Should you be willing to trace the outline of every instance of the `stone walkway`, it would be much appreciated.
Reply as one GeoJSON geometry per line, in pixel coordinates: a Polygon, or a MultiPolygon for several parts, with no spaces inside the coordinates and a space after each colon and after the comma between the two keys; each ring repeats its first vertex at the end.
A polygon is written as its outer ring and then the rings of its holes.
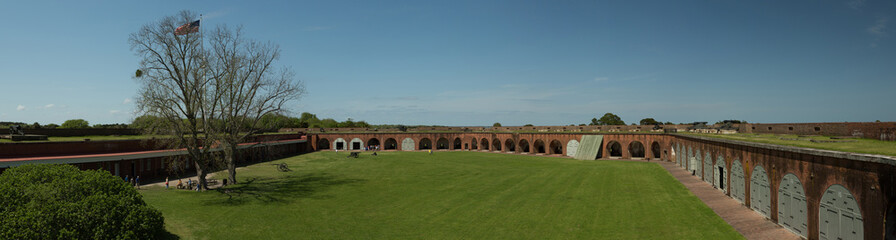
{"type": "Polygon", "coordinates": [[[662,161],[657,163],[662,166],[668,171],[719,216],[747,239],[767,239],[772,240],[801,239],[801,237],[766,219],[758,213],[750,209],[736,200],[725,195],[725,193],[714,188],[711,184],[707,183],[671,162],[662,161]]]}

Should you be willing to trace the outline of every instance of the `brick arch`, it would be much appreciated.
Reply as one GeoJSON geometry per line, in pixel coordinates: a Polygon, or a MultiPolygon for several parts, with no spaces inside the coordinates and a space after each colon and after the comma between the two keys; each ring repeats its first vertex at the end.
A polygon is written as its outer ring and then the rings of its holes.
{"type": "Polygon", "coordinates": [[[527,153],[531,152],[530,145],[529,141],[526,139],[520,139],[519,142],[518,146],[519,148],[519,152],[523,153],[527,153]]]}
{"type": "Polygon", "coordinates": [[[398,143],[396,139],[394,138],[387,138],[384,142],[383,147],[382,145],[381,149],[386,150],[394,150],[398,149],[398,143]]]}
{"type": "Polygon", "coordinates": [[[330,146],[330,141],[326,138],[320,138],[317,143],[317,149],[319,150],[328,149],[332,148],[330,146]]]}
{"type": "Polygon", "coordinates": [[[375,149],[376,147],[382,145],[379,139],[374,137],[367,139],[365,146],[369,146],[375,149]]]}
{"type": "Polygon", "coordinates": [[[450,149],[450,143],[448,139],[444,137],[439,137],[435,145],[435,149],[442,150],[450,149]]]}
{"type": "Polygon", "coordinates": [[[541,153],[543,154],[548,152],[548,149],[544,141],[540,139],[536,139],[533,143],[533,152],[536,153],[541,153]]]}
{"type": "Polygon", "coordinates": [[[562,155],[563,153],[563,147],[562,142],[556,139],[553,139],[550,143],[549,147],[548,145],[550,152],[550,154],[555,155],[557,154],[562,155]]]}
{"type": "Polygon", "coordinates": [[[632,158],[642,158],[646,157],[646,150],[644,145],[640,141],[634,140],[636,141],[630,141],[628,145],[628,149],[629,157],[632,158]]]}
{"type": "Polygon", "coordinates": [[[650,158],[658,159],[662,159],[664,157],[662,151],[662,147],[658,141],[653,141],[650,146],[650,158]]]}
{"type": "Polygon", "coordinates": [[[450,149],[454,150],[463,149],[464,149],[463,142],[460,137],[455,137],[454,142],[453,140],[450,149]]]}
{"type": "Polygon", "coordinates": [[[511,138],[509,138],[504,141],[504,150],[507,152],[516,152],[517,150],[515,141],[511,138]]]}
{"type": "Polygon", "coordinates": [[[487,138],[482,138],[481,140],[480,149],[483,150],[490,150],[490,146],[489,141],[487,138]]]}
{"type": "Polygon", "coordinates": [[[432,150],[433,148],[432,140],[426,137],[422,137],[418,142],[418,150],[426,150],[424,149],[432,150]]]}
{"type": "Polygon", "coordinates": [[[496,138],[495,137],[492,141],[492,151],[502,151],[502,143],[500,139],[496,138]]]}
{"type": "Polygon", "coordinates": [[[612,140],[606,144],[606,150],[607,156],[612,157],[623,157],[623,150],[622,145],[619,141],[612,140]]]}

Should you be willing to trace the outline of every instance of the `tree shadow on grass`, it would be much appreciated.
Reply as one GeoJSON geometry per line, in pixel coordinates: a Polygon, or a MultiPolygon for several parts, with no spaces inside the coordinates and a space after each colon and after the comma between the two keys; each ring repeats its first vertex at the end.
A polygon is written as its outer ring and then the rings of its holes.
{"type": "Polygon", "coordinates": [[[216,189],[214,190],[221,194],[221,197],[207,201],[206,204],[210,204],[232,206],[237,206],[252,202],[259,202],[267,204],[276,203],[288,203],[300,198],[307,198],[314,197],[314,194],[334,186],[358,183],[366,181],[362,179],[352,179],[342,178],[324,173],[316,173],[297,176],[289,176],[274,178],[253,178],[245,180],[239,184],[216,189]]]}

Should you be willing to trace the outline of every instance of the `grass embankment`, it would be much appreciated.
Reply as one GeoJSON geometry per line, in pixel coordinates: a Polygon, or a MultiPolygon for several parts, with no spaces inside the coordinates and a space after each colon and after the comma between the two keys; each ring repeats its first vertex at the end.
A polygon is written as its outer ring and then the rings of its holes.
{"type": "Polygon", "coordinates": [[[89,139],[92,141],[115,140],[120,140],[143,139],[149,139],[155,137],[166,137],[159,135],[116,135],[112,136],[82,136],[60,137],[48,137],[48,140],[32,141],[13,141],[9,139],[0,139],[0,143],[6,142],[19,143],[47,142],[52,142],[75,141],[84,141],[85,139],[89,139]]]}
{"type": "Polygon", "coordinates": [[[738,239],[743,238],[661,167],[654,163],[605,161],[584,161],[556,158],[473,152],[439,152],[433,155],[420,152],[387,152],[375,157],[366,152],[358,159],[345,157],[347,153],[318,152],[249,166],[237,172],[241,184],[228,187],[229,193],[213,190],[200,193],[182,190],[167,190],[157,187],[141,191],[146,201],[163,212],[168,230],[186,239],[641,239],[738,239]],[[280,173],[273,164],[286,162],[293,171],[280,173]]]}
{"type": "Polygon", "coordinates": [[[892,141],[883,141],[872,139],[855,138],[843,139],[832,139],[832,136],[807,136],[787,134],[754,134],[748,133],[724,134],[678,133],[681,134],[735,140],[790,146],[839,151],[859,153],[875,154],[891,156],[896,156],[896,142],[892,141]],[[813,142],[809,140],[826,141],[843,141],[841,142],[813,142]]]}

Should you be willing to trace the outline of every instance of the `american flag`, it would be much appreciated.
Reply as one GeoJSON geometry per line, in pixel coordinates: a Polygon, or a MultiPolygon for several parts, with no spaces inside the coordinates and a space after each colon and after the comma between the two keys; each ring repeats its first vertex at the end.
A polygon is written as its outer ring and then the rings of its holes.
{"type": "Polygon", "coordinates": [[[179,27],[174,31],[175,35],[186,35],[186,34],[198,32],[200,24],[200,20],[193,21],[195,22],[185,24],[179,27]]]}

